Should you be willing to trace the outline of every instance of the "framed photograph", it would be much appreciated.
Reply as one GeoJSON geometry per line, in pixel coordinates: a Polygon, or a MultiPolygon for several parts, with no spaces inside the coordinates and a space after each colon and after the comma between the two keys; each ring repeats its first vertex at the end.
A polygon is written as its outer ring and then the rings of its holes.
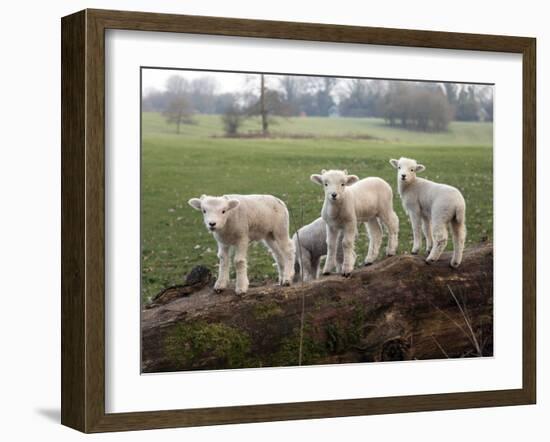
{"type": "Polygon", "coordinates": [[[536,273],[535,38],[96,10],[87,10],[62,18],[62,423],[85,433],[528,404],[536,401],[535,290],[536,273]]]}

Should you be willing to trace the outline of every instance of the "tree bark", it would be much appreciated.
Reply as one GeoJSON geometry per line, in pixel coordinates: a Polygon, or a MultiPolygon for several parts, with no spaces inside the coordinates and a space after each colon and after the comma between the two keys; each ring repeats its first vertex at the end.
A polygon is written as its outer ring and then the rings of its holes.
{"type": "Polygon", "coordinates": [[[203,266],[198,274],[204,276],[202,285],[197,277],[187,284],[166,289],[142,313],[142,372],[153,372],[208,369],[299,365],[300,355],[302,365],[493,356],[493,244],[486,243],[466,250],[462,265],[456,270],[449,267],[450,253],[446,252],[438,263],[427,265],[422,256],[400,255],[383,259],[368,267],[356,269],[348,279],[334,274],[309,283],[299,283],[287,288],[269,284],[250,288],[246,295],[239,296],[229,289],[217,295],[212,288],[212,279],[203,266]]]}
{"type": "Polygon", "coordinates": [[[265,95],[265,81],[264,76],[265,75],[261,74],[261,78],[260,99],[260,110],[262,125],[262,134],[267,137],[268,132],[267,109],[266,110],[265,95]]]}

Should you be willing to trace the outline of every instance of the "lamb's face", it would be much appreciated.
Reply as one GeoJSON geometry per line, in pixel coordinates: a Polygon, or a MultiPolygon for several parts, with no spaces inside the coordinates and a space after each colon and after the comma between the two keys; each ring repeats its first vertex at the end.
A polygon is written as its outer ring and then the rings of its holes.
{"type": "Polygon", "coordinates": [[[346,170],[322,170],[321,175],[317,174],[311,175],[310,179],[315,183],[324,186],[325,197],[327,201],[332,202],[340,200],[346,191],[346,187],[358,181],[358,177],[354,175],[348,175],[346,170]]]}
{"type": "Polygon", "coordinates": [[[235,199],[230,199],[224,196],[220,197],[214,197],[202,195],[200,199],[196,198],[193,198],[188,201],[189,205],[195,209],[202,211],[205,225],[208,230],[212,232],[223,229],[226,223],[230,211],[239,205],[239,201],[235,199]]]}
{"type": "Polygon", "coordinates": [[[416,160],[401,157],[399,160],[393,159],[390,160],[390,164],[397,170],[397,176],[398,182],[407,183],[412,183],[416,178],[416,174],[425,170],[425,166],[421,164],[417,164],[416,160]]]}

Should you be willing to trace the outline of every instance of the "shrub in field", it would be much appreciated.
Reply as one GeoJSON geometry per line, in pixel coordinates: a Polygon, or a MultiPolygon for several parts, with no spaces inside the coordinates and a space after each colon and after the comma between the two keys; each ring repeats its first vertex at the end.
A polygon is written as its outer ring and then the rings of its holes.
{"type": "Polygon", "coordinates": [[[240,127],[244,121],[244,117],[240,109],[235,105],[229,106],[221,117],[224,129],[226,136],[236,136],[240,127]]]}

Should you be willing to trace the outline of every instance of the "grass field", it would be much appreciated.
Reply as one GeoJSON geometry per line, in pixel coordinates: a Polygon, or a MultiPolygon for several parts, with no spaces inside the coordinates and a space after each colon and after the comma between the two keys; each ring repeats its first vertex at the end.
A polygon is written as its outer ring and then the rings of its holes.
{"type": "MultiPolygon", "coordinates": [[[[277,120],[269,129],[278,138],[224,138],[219,116],[198,116],[197,124],[182,126],[181,134],[176,134],[174,126],[167,125],[160,114],[144,113],[142,117],[142,192],[141,203],[142,237],[142,298],[145,302],[166,286],[181,283],[185,274],[197,264],[205,264],[215,272],[216,261],[216,240],[205,230],[201,214],[188,206],[187,199],[204,194],[217,195],[233,193],[272,193],[286,202],[291,212],[291,232],[319,216],[323,199],[323,189],[309,181],[309,176],[323,169],[340,168],[362,177],[378,176],[388,181],[394,190],[394,207],[400,219],[399,253],[409,253],[412,242],[412,235],[408,218],[403,211],[396,189],[395,171],[388,163],[388,159],[403,156],[415,158],[427,167],[424,177],[456,186],[462,191],[467,203],[468,245],[491,237],[493,232],[492,123],[452,123],[447,133],[422,133],[387,127],[378,119],[318,118],[293,118],[277,120]],[[294,138],[305,134],[313,137],[294,138]]],[[[271,257],[262,245],[253,244],[249,252],[249,276],[252,282],[276,277],[276,270],[271,257]]],[[[366,252],[366,235],[362,227],[356,249],[360,265],[366,252]]],[[[248,120],[242,131],[258,131],[258,121],[248,120]]]]}

